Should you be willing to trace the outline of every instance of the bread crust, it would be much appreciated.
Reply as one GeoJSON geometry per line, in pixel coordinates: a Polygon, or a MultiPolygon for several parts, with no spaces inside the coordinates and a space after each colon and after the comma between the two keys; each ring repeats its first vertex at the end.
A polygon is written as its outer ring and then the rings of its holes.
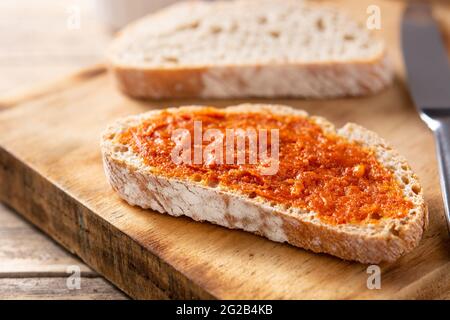
{"type": "MultiPolygon", "coordinates": [[[[152,111],[141,115],[129,117],[115,123],[104,132],[101,144],[105,173],[113,189],[129,204],[151,209],[175,216],[186,215],[197,221],[208,221],[232,229],[240,229],[264,236],[274,241],[287,243],[316,252],[328,253],[343,259],[369,263],[392,262],[418,245],[428,222],[428,215],[422,189],[417,178],[405,160],[383,140],[374,133],[354,124],[348,124],[337,131],[329,121],[319,117],[309,117],[326,131],[335,133],[351,141],[355,141],[366,147],[373,149],[378,160],[388,169],[392,171],[403,188],[404,194],[415,205],[406,217],[399,219],[383,219],[376,224],[340,225],[333,225],[325,223],[314,214],[295,208],[287,208],[281,205],[270,203],[259,197],[251,199],[239,193],[219,187],[211,187],[191,181],[186,181],[155,175],[137,157],[113,142],[114,136],[125,129],[157,114],[162,111],[152,111]]],[[[306,112],[285,106],[245,104],[226,108],[227,112],[267,112],[307,116],[306,112]]],[[[183,107],[183,111],[196,110],[199,106],[183,107]]],[[[179,108],[171,108],[167,112],[179,112],[179,108]]]]}
{"type": "Polygon", "coordinates": [[[123,93],[136,98],[151,98],[155,99],[174,98],[226,98],[263,97],[267,98],[284,97],[329,98],[347,96],[358,96],[372,94],[380,91],[390,84],[393,77],[387,55],[385,53],[371,61],[339,63],[293,64],[208,66],[187,68],[156,69],[128,66],[111,63],[110,69],[115,78],[119,88],[123,93]]]}

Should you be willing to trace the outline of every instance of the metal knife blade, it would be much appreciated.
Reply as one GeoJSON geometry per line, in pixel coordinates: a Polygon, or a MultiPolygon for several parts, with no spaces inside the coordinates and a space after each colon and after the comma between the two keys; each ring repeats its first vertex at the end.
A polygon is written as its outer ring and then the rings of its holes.
{"type": "Polygon", "coordinates": [[[433,18],[430,4],[425,2],[410,2],[404,12],[401,27],[401,40],[409,87],[414,101],[421,117],[434,132],[437,146],[437,155],[440,172],[440,179],[444,205],[445,215],[449,232],[450,232],[450,68],[448,58],[437,23],[433,18]]]}
{"type": "Polygon", "coordinates": [[[408,5],[407,9],[405,10],[402,22],[402,44],[409,85],[416,106],[423,109],[431,109],[450,108],[450,71],[447,53],[437,24],[433,19],[430,4],[421,2],[419,3],[415,2],[408,5]]]}

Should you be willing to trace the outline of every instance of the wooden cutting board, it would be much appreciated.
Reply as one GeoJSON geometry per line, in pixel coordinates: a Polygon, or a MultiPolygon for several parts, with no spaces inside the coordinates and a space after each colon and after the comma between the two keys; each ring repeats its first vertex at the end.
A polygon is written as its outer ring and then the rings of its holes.
{"type": "MultiPolygon", "coordinates": [[[[398,41],[398,24],[402,5],[398,2],[369,1],[381,6],[382,20],[381,34],[388,43],[398,76],[393,86],[378,95],[363,98],[316,101],[274,99],[257,101],[287,104],[328,118],[339,126],[349,121],[356,122],[380,134],[405,156],[421,179],[430,213],[430,226],[418,248],[394,263],[381,265],[381,289],[367,289],[367,265],[345,261],[326,255],[313,253],[284,244],[275,243],[260,237],[240,231],[233,231],[206,223],[199,223],[186,218],[176,218],[132,207],[120,200],[107,184],[103,171],[99,148],[100,134],[107,124],[116,118],[157,108],[197,103],[224,106],[245,101],[138,101],[130,99],[118,93],[103,67],[95,67],[53,84],[38,88],[21,96],[0,101],[0,168],[0,199],[17,211],[131,296],[137,298],[235,298],[242,299],[363,298],[450,298],[450,246],[444,218],[432,135],[418,117],[405,88],[398,41]]],[[[349,1],[347,8],[361,18],[365,18],[368,2],[349,1]]],[[[438,16],[450,17],[449,7],[444,5],[438,16]]]]}

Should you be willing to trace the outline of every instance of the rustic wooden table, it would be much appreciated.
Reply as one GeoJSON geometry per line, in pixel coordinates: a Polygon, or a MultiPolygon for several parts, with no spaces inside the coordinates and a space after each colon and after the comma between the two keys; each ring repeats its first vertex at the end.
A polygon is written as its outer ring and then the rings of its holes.
{"type": "MultiPolygon", "coordinates": [[[[29,87],[39,83],[59,78],[80,68],[100,61],[105,46],[111,36],[107,31],[102,29],[95,17],[93,1],[85,0],[37,0],[33,1],[21,0],[1,0],[0,5],[0,69],[2,75],[0,79],[0,96],[12,96],[29,87]],[[79,26],[76,20],[79,12],[79,26]]],[[[6,207],[0,204],[0,299],[123,299],[128,297],[92,270],[81,261],[63,249],[52,240],[6,207]],[[81,277],[79,284],[74,277],[79,269],[81,277]]]]}

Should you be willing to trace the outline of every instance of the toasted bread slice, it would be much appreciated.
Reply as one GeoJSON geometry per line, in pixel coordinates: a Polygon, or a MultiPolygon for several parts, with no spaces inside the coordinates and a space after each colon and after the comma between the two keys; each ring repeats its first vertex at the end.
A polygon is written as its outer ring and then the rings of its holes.
{"type": "MultiPolygon", "coordinates": [[[[338,130],[324,118],[308,116],[306,112],[279,105],[244,104],[220,109],[193,106],[153,111],[120,120],[107,128],[102,137],[101,147],[106,175],[114,190],[130,204],[177,216],[185,215],[199,221],[207,221],[229,228],[241,229],[264,236],[274,241],[284,242],[316,252],[323,252],[345,259],[367,263],[392,262],[418,245],[427,224],[427,211],[419,181],[404,158],[374,133],[354,124],[348,124],[338,130]],[[150,151],[141,142],[154,146],[170,140],[161,140],[164,134],[153,128],[169,128],[168,122],[175,127],[177,117],[194,121],[203,112],[217,114],[213,123],[219,127],[226,117],[239,116],[246,120],[259,118],[256,125],[264,128],[263,119],[277,119],[277,126],[289,122],[292,129],[280,129],[279,156],[280,170],[272,176],[255,178],[266,179],[274,185],[256,187],[244,177],[232,183],[226,183],[233,170],[239,171],[243,165],[236,165],[229,170],[202,163],[196,167],[200,175],[189,174],[191,167],[183,164],[171,167],[169,155],[159,148],[150,151]],[[285,194],[285,198],[277,197],[287,182],[292,183],[300,182],[304,184],[298,194],[285,194]],[[214,184],[205,178],[208,172],[220,172],[214,184]],[[133,145],[134,139],[140,134],[147,135],[145,140],[133,145]],[[294,172],[298,175],[290,181],[283,176],[288,172],[294,172]],[[329,209],[325,210],[320,198],[327,198],[329,209]],[[362,169],[358,164],[355,177],[353,171],[358,161],[366,163],[362,169]],[[371,200],[377,209],[370,213],[364,210],[371,207],[371,200]],[[305,143],[304,151],[296,151],[296,146],[305,143]],[[301,165],[305,162],[314,161],[306,166],[308,173],[301,165]],[[315,176],[314,180],[308,179],[306,174],[315,176]],[[342,208],[350,208],[349,212],[343,213],[342,208]],[[378,178],[382,175],[386,177],[383,181],[378,178]],[[309,194],[301,192],[308,189],[309,194]]],[[[245,170],[251,170],[253,165],[246,165],[245,170]]]]}
{"type": "Polygon", "coordinates": [[[143,18],[124,29],[114,41],[108,53],[111,69],[122,91],[133,97],[156,98],[207,97],[211,98],[262,97],[302,97],[323,98],[343,96],[357,96],[378,92],[392,81],[392,69],[387,60],[384,43],[372,35],[366,27],[358,23],[337,8],[300,0],[233,0],[229,1],[184,1],[143,18]]]}

